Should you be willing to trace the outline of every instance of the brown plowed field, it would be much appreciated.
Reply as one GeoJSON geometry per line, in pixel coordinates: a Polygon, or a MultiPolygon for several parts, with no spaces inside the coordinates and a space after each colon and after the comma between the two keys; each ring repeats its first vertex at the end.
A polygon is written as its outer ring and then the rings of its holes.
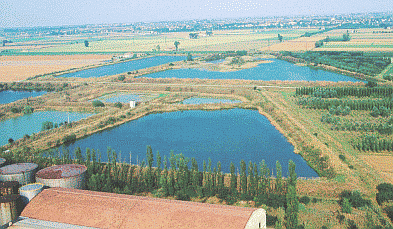
{"type": "Polygon", "coordinates": [[[98,64],[110,59],[112,55],[56,55],[52,56],[0,56],[0,82],[7,82],[18,81],[26,79],[33,76],[45,74],[53,72],[62,71],[73,68],[79,68],[90,65],[98,64]]]}

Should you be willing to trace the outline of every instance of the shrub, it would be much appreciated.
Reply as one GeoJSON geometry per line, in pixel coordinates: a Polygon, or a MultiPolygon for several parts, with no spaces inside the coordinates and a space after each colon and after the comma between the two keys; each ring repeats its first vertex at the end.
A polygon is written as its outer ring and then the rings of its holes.
{"type": "Polygon", "coordinates": [[[121,109],[123,105],[122,103],[118,102],[117,102],[113,105],[116,107],[121,109]]]}
{"type": "Polygon", "coordinates": [[[386,207],[385,206],[384,210],[389,218],[392,220],[393,220],[393,206],[391,205],[386,207]]]}
{"type": "Polygon", "coordinates": [[[47,130],[49,130],[53,128],[54,126],[53,122],[49,121],[46,121],[42,123],[42,127],[41,129],[42,131],[47,130]]]}
{"type": "Polygon", "coordinates": [[[21,112],[20,108],[14,107],[12,107],[11,110],[12,113],[20,113],[21,112]]]}
{"type": "Polygon", "coordinates": [[[342,207],[343,214],[344,213],[351,213],[352,211],[352,207],[349,201],[349,199],[345,198],[343,198],[342,207]]]}
{"type": "Polygon", "coordinates": [[[8,141],[9,144],[13,144],[14,141],[13,138],[9,138],[8,141]]]}
{"type": "Polygon", "coordinates": [[[94,100],[92,103],[93,106],[96,107],[103,107],[106,105],[104,103],[98,100],[94,100]]]}
{"type": "Polygon", "coordinates": [[[340,154],[339,157],[341,160],[345,162],[346,161],[346,157],[344,155],[340,154]]]}
{"type": "Polygon", "coordinates": [[[367,200],[363,198],[361,193],[359,191],[355,191],[351,192],[352,191],[344,190],[340,195],[340,197],[339,204],[343,207],[344,200],[347,198],[352,207],[353,207],[357,208],[366,206],[371,204],[370,200],[367,200]]]}
{"type": "Polygon", "coordinates": [[[73,132],[72,134],[64,136],[62,140],[64,144],[65,143],[70,143],[75,141],[76,140],[76,136],[73,132]]]}
{"type": "Polygon", "coordinates": [[[299,202],[305,204],[306,205],[310,202],[310,198],[308,196],[304,196],[300,198],[299,197],[299,202]]]}
{"type": "Polygon", "coordinates": [[[31,114],[35,111],[34,110],[33,108],[29,106],[25,106],[23,112],[25,114],[31,114]]]}
{"type": "MultiPolygon", "coordinates": [[[[125,80],[125,76],[119,76],[118,79],[120,81],[124,81],[125,80]]],[[[131,74],[131,72],[128,73],[131,74]]]]}
{"type": "Polygon", "coordinates": [[[393,200],[393,185],[389,183],[382,183],[377,186],[378,193],[376,195],[376,199],[379,205],[380,205],[385,202],[391,200],[393,200]]]}

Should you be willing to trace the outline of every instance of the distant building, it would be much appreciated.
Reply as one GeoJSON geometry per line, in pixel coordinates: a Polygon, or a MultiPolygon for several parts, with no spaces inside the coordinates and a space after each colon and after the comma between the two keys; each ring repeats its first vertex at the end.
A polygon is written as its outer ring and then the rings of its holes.
{"type": "Polygon", "coordinates": [[[129,228],[159,228],[164,229],[189,228],[212,229],[216,228],[235,229],[249,229],[266,228],[266,212],[262,209],[200,203],[136,196],[99,192],[75,189],[59,188],[51,188],[43,191],[34,198],[26,207],[21,214],[21,220],[9,228],[37,228],[32,226],[42,225],[44,229],[48,223],[52,223],[50,228],[59,228],[69,226],[65,228],[114,228],[118,229],[129,228]]]}
{"type": "Polygon", "coordinates": [[[136,101],[132,100],[130,102],[130,108],[135,108],[136,106],[136,101]]]}

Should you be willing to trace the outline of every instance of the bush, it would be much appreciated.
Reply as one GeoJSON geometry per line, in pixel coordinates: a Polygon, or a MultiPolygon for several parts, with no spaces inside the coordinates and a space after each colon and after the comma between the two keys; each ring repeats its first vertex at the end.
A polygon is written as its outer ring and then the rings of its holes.
{"type": "Polygon", "coordinates": [[[12,113],[20,113],[21,112],[20,108],[14,107],[12,107],[11,110],[12,113]]]}
{"type": "Polygon", "coordinates": [[[121,109],[123,105],[122,103],[118,102],[117,102],[113,105],[116,107],[121,109]]]}
{"type": "Polygon", "coordinates": [[[393,206],[391,205],[386,207],[385,206],[384,210],[389,218],[392,220],[393,220],[393,206]]]}
{"type": "Polygon", "coordinates": [[[49,121],[46,121],[42,123],[42,127],[41,129],[42,131],[47,130],[49,130],[53,128],[54,126],[53,122],[49,121]]]}
{"type": "Polygon", "coordinates": [[[70,143],[75,141],[76,140],[76,136],[73,132],[73,134],[67,135],[63,137],[63,140],[62,138],[63,143],[70,143]]]}
{"type": "Polygon", "coordinates": [[[299,197],[299,202],[305,204],[306,205],[310,202],[310,198],[308,196],[304,196],[300,198],[299,197]]]}
{"type": "Polygon", "coordinates": [[[339,203],[343,208],[344,200],[344,199],[348,199],[348,200],[352,207],[359,208],[359,207],[363,207],[369,205],[371,205],[371,201],[363,198],[361,193],[359,191],[355,191],[351,192],[352,191],[345,190],[340,194],[340,198],[339,203]]]}
{"type": "Polygon", "coordinates": [[[339,157],[341,160],[345,162],[346,161],[346,157],[344,155],[340,154],[339,157]]]}
{"type": "Polygon", "coordinates": [[[349,199],[345,198],[343,198],[342,205],[342,209],[343,213],[351,213],[352,211],[352,207],[349,201],[349,199]]]}
{"type": "Polygon", "coordinates": [[[98,100],[94,100],[92,103],[93,106],[96,107],[103,107],[106,105],[104,103],[98,100]]]}
{"type": "Polygon", "coordinates": [[[376,199],[379,205],[390,200],[393,200],[393,185],[389,183],[382,183],[377,186],[378,193],[376,195],[376,199]]]}
{"type": "Polygon", "coordinates": [[[34,110],[33,108],[29,106],[25,106],[23,112],[25,114],[31,114],[35,111],[34,110]]]}
{"type": "Polygon", "coordinates": [[[272,227],[270,226],[275,226],[275,225],[278,220],[276,216],[273,216],[266,214],[266,225],[272,227]]]}
{"type": "MultiPolygon", "coordinates": [[[[118,79],[120,81],[124,81],[125,80],[125,76],[119,76],[118,79]]],[[[131,74],[131,72],[128,73],[131,74]]]]}

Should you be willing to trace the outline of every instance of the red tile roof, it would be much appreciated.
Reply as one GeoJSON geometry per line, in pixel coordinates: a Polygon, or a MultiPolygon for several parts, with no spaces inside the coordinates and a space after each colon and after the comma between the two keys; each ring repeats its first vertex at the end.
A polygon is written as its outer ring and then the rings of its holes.
{"type": "Polygon", "coordinates": [[[254,208],[247,208],[209,204],[172,200],[126,195],[73,189],[59,188],[51,188],[43,191],[34,198],[26,207],[20,216],[36,219],[70,224],[84,226],[102,228],[171,228],[223,228],[227,229],[234,228],[238,229],[245,227],[252,213],[258,209],[254,208]]]}

